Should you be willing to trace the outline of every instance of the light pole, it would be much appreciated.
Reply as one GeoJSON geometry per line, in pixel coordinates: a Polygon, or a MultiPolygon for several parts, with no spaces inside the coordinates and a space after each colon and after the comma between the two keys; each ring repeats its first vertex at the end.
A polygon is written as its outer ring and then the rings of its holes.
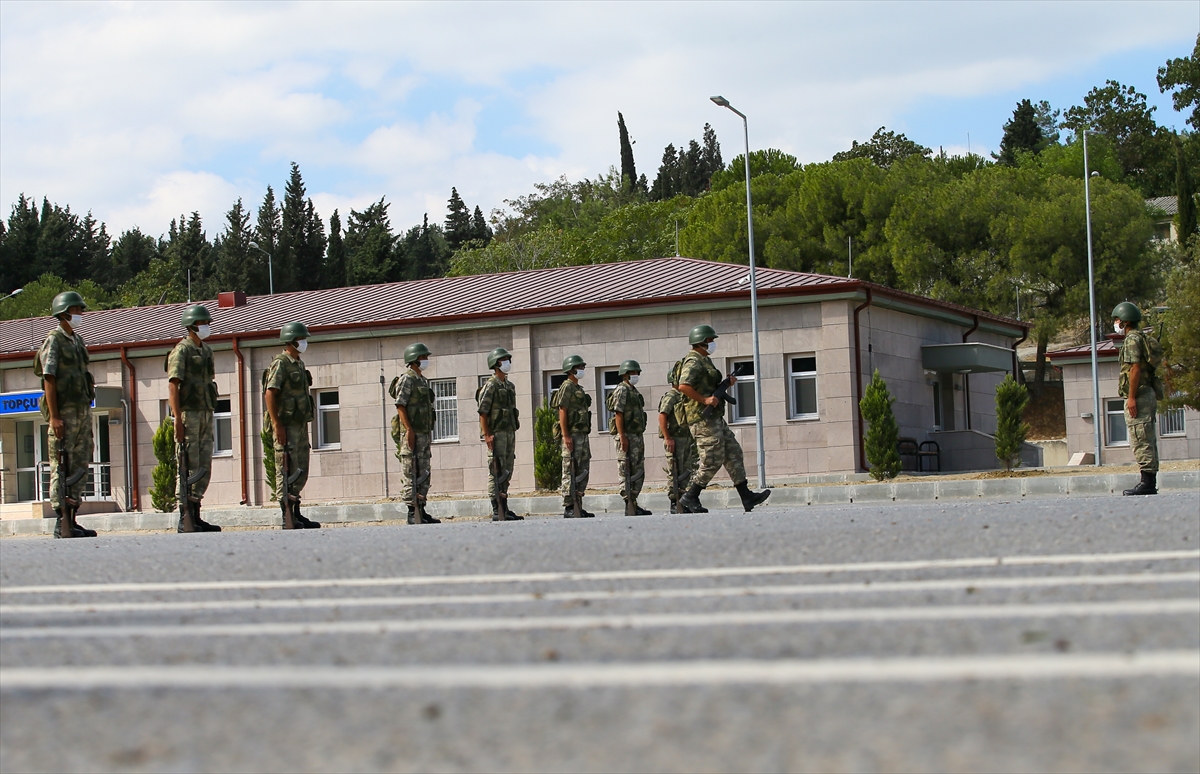
{"type": "Polygon", "coordinates": [[[760,356],[755,257],[751,193],[750,148],[748,138],[748,121],[746,116],[731,105],[729,101],[722,96],[714,96],[710,99],[717,105],[728,109],[743,119],[745,147],[745,176],[749,253],[749,275],[755,383],[755,418],[757,454],[758,488],[766,488],[765,461],[765,449],[763,423],[762,382],[763,374],[760,362],[760,356]]]}
{"type": "Polygon", "coordinates": [[[5,301],[18,295],[23,292],[23,288],[18,288],[13,291],[2,299],[0,299],[0,303],[1,302],[5,301]]]}
{"type": "Polygon", "coordinates": [[[1088,268],[1090,325],[1091,362],[1093,398],[1094,452],[1095,464],[1098,468],[1102,464],[1101,421],[1098,372],[1098,355],[1096,334],[1097,326],[1097,315],[1095,295],[1094,269],[1090,207],[1090,174],[1088,166],[1087,145],[1088,128],[1081,129],[1084,161],[1085,204],[1088,268]]]}
{"type": "Polygon", "coordinates": [[[269,279],[269,294],[273,296],[273,270],[271,254],[261,248],[255,241],[250,241],[248,246],[261,252],[268,257],[269,279]]]}

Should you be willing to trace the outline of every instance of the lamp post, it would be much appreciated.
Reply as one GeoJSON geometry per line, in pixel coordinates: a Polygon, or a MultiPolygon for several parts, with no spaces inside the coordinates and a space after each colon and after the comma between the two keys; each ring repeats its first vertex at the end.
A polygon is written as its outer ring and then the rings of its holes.
{"type": "Polygon", "coordinates": [[[711,101],[721,107],[728,109],[743,119],[745,147],[745,176],[749,253],[749,275],[753,348],[753,358],[755,378],[755,417],[758,482],[758,488],[766,488],[762,390],[761,386],[763,375],[760,362],[760,356],[755,257],[751,191],[750,150],[748,138],[748,121],[746,116],[731,105],[729,101],[722,96],[712,96],[711,101]]]}
{"type": "Polygon", "coordinates": [[[1084,161],[1085,204],[1088,268],[1090,327],[1091,361],[1093,400],[1094,449],[1095,464],[1098,468],[1102,464],[1101,421],[1098,372],[1098,354],[1096,333],[1097,327],[1097,313],[1095,295],[1094,268],[1090,206],[1090,174],[1088,166],[1087,143],[1088,128],[1081,129],[1084,161]]]}
{"type": "Polygon", "coordinates": [[[268,257],[269,279],[269,294],[273,296],[273,271],[272,258],[271,254],[261,248],[255,241],[250,241],[248,246],[261,252],[268,257]]]}
{"type": "Polygon", "coordinates": [[[23,288],[18,288],[13,291],[2,299],[0,299],[0,303],[1,302],[5,301],[18,295],[23,292],[23,288]]]}

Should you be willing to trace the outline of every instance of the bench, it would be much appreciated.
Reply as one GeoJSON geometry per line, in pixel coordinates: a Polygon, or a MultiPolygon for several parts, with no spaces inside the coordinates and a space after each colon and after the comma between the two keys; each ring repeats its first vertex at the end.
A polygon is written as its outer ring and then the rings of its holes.
{"type": "Polygon", "coordinates": [[[940,448],[936,441],[927,441],[919,443],[913,438],[899,438],[897,448],[902,464],[902,469],[915,472],[926,472],[926,460],[930,461],[929,472],[941,472],[940,463],[940,448]]]}

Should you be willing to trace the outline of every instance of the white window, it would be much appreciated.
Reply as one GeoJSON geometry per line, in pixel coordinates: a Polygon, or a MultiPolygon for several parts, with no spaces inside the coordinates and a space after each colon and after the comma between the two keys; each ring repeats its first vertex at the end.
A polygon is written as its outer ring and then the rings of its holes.
{"type": "Polygon", "coordinates": [[[608,397],[616,388],[622,380],[617,369],[602,370],[601,393],[601,404],[598,412],[600,419],[600,432],[606,432],[609,426],[609,422],[613,415],[608,408],[608,397]]]}
{"type": "Polygon", "coordinates": [[[548,400],[567,378],[567,374],[560,372],[547,372],[546,377],[546,383],[547,389],[546,396],[548,400]]]}
{"type": "Polygon", "coordinates": [[[432,435],[433,442],[444,441],[458,441],[458,399],[456,389],[456,378],[431,380],[434,397],[435,420],[432,435]]]}
{"type": "Polygon", "coordinates": [[[213,416],[213,433],[214,443],[213,452],[214,456],[231,456],[233,451],[232,438],[232,426],[231,403],[230,398],[218,398],[213,416]]]}
{"type": "Polygon", "coordinates": [[[1176,436],[1185,434],[1184,411],[1183,407],[1172,407],[1167,409],[1157,417],[1158,431],[1161,436],[1176,436]]]}
{"type": "Polygon", "coordinates": [[[756,414],[755,391],[755,377],[753,360],[740,360],[729,362],[730,373],[737,373],[737,380],[731,391],[732,396],[737,400],[736,405],[730,406],[731,416],[730,422],[751,422],[755,420],[756,414]]]}
{"type": "Polygon", "coordinates": [[[318,448],[340,448],[340,415],[339,394],[336,390],[317,393],[317,420],[318,448]]]}
{"type": "Polygon", "coordinates": [[[816,358],[814,353],[789,357],[789,418],[794,419],[818,419],[816,358]]]}
{"type": "Polygon", "coordinates": [[[1106,412],[1107,446],[1128,446],[1128,431],[1124,416],[1124,399],[1109,399],[1105,400],[1106,412]]]}

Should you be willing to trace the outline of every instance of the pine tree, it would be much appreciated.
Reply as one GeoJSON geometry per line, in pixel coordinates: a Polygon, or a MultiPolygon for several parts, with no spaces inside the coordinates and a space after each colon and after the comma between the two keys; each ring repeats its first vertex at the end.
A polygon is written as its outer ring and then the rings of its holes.
{"type": "Polygon", "coordinates": [[[148,268],[152,260],[159,255],[155,238],[145,235],[136,227],[121,234],[113,244],[111,254],[111,277],[115,288],[123,285],[148,268]]]}
{"type": "Polygon", "coordinates": [[[550,407],[548,399],[544,399],[543,404],[535,409],[535,484],[538,489],[553,490],[559,487],[562,476],[562,461],[560,444],[555,440],[554,431],[558,421],[558,412],[550,407]]]}
{"type": "Polygon", "coordinates": [[[255,295],[266,294],[270,290],[281,226],[280,211],[272,187],[268,186],[263,202],[258,209],[254,240],[259,249],[252,251],[252,262],[248,275],[249,285],[255,295]]]}
{"type": "Polygon", "coordinates": [[[457,250],[473,238],[471,218],[471,213],[457,192],[456,188],[452,187],[452,192],[448,204],[448,214],[445,221],[445,237],[452,250],[457,250]]]}
{"type": "Polygon", "coordinates": [[[995,436],[996,456],[1002,463],[1006,471],[1011,473],[1012,468],[1020,465],[1020,450],[1030,429],[1029,425],[1022,422],[1022,413],[1029,402],[1029,395],[1025,386],[1016,382],[1010,373],[997,388],[996,395],[997,429],[995,436]]]}
{"type": "Polygon", "coordinates": [[[40,230],[40,222],[38,209],[33,199],[21,194],[11,210],[0,254],[0,292],[6,294],[32,281],[43,272],[37,261],[37,247],[40,230]]]}
{"type": "Polygon", "coordinates": [[[330,218],[330,229],[324,270],[326,279],[326,287],[343,287],[346,283],[346,249],[343,241],[341,223],[339,212],[336,208],[330,218]]]}
{"type": "Polygon", "coordinates": [[[249,268],[253,252],[249,245],[252,236],[249,225],[251,215],[245,208],[240,197],[227,213],[225,229],[219,238],[220,247],[216,249],[217,258],[213,281],[218,291],[249,291],[249,268]]]}
{"type": "Polygon", "coordinates": [[[898,428],[894,415],[892,405],[894,401],[890,394],[877,369],[860,402],[860,409],[864,420],[868,425],[865,441],[865,450],[871,476],[879,481],[894,478],[902,468],[898,452],[898,428]]]}
{"type": "Polygon", "coordinates": [[[471,227],[472,239],[480,243],[479,247],[486,247],[491,241],[493,237],[493,231],[485,219],[480,207],[476,206],[473,214],[471,227]]]}
{"type": "Polygon", "coordinates": [[[299,276],[301,290],[315,289],[329,287],[325,267],[327,240],[322,220],[316,211],[313,201],[310,197],[306,202],[304,221],[304,239],[302,247],[298,254],[298,260],[302,271],[299,276]]]}
{"type": "Polygon", "coordinates": [[[620,147],[621,175],[621,189],[625,192],[630,192],[634,190],[638,181],[631,141],[622,114],[618,111],[618,123],[620,147]]]}
{"type": "Polygon", "coordinates": [[[665,148],[658,172],[650,193],[650,198],[655,201],[662,201],[672,198],[679,192],[680,164],[680,159],[673,144],[668,144],[665,148]]]}
{"type": "Polygon", "coordinates": [[[1004,132],[1000,145],[1000,153],[994,156],[999,163],[1015,167],[1018,152],[1038,153],[1043,149],[1045,141],[1042,130],[1039,124],[1037,112],[1029,99],[1024,99],[1018,103],[1011,119],[1004,126],[1004,132]]]}
{"type": "Polygon", "coordinates": [[[695,140],[691,140],[685,153],[680,153],[680,192],[685,195],[694,197],[706,190],[708,179],[712,176],[706,173],[703,163],[703,153],[699,144],[695,140]]]}
{"type": "Polygon", "coordinates": [[[305,234],[306,227],[305,206],[306,191],[298,165],[292,162],[281,208],[281,223],[274,260],[274,282],[276,293],[300,289],[309,282],[313,268],[308,261],[305,234]]]}
{"type": "Polygon", "coordinates": [[[1183,145],[1177,133],[1174,140],[1176,156],[1176,190],[1178,210],[1175,219],[1176,230],[1180,244],[1186,245],[1189,239],[1197,230],[1197,216],[1194,181],[1192,177],[1193,171],[1189,169],[1185,156],[1183,145]]]}
{"type": "Polygon", "coordinates": [[[350,210],[344,242],[347,265],[347,282],[351,285],[374,284],[391,281],[395,257],[395,239],[388,214],[389,204],[382,198],[361,212],[350,210]]]}
{"type": "Polygon", "coordinates": [[[153,484],[150,490],[152,504],[155,509],[161,512],[173,512],[178,504],[177,473],[174,434],[174,423],[172,417],[166,416],[153,436],[153,450],[158,463],[152,471],[153,484]]]}
{"type": "Polygon", "coordinates": [[[452,252],[438,225],[430,225],[426,213],[422,225],[413,227],[404,236],[399,251],[403,268],[402,276],[395,279],[416,280],[444,276],[452,252]]]}
{"type": "Polygon", "coordinates": [[[701,161],[704,174],[703,189],[708,190],[711,186],[712,175],[724,169],[720,146],[712,126],[706,123],[704,127],[703,138],[703,147],[701,161]]]}

